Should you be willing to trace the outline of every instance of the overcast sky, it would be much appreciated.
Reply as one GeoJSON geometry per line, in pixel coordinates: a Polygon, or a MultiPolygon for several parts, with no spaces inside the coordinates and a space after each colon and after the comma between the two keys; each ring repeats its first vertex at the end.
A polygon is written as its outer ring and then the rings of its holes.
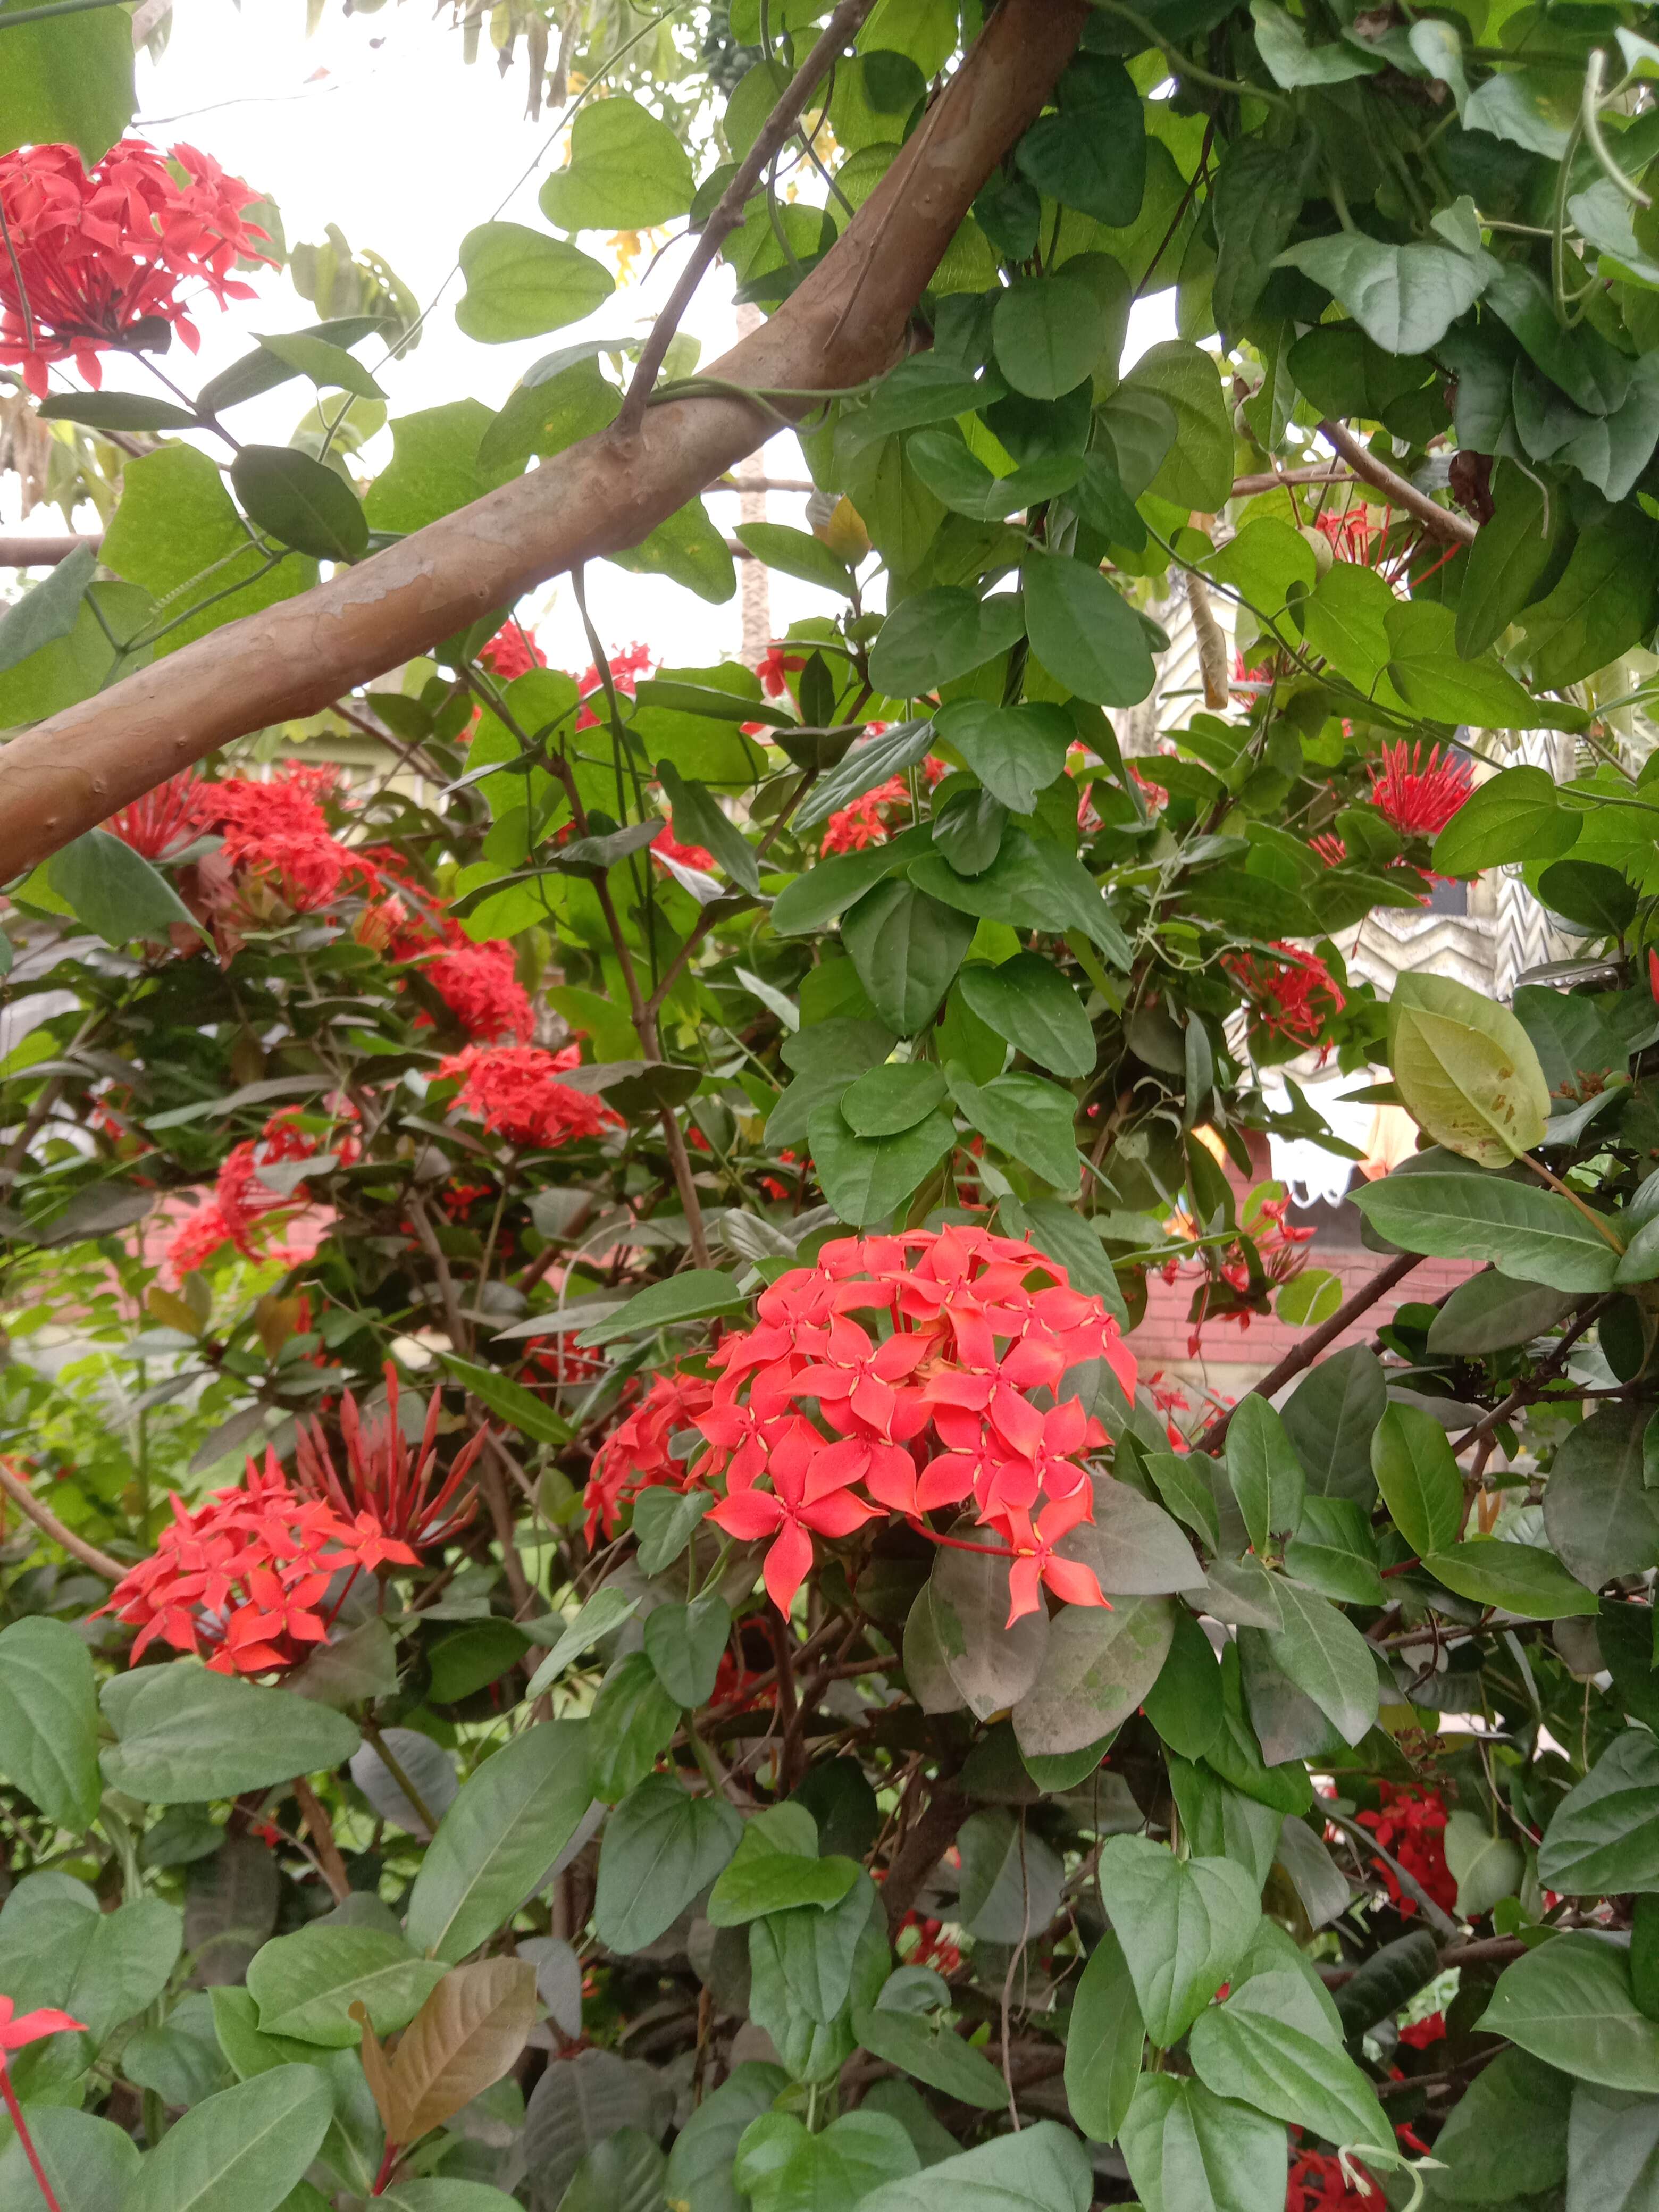
{"type": "MultiPolygon", "coordinates": [[[[533,340],[489,347],[465,337],[454,323],[456,247],[468,228],[496,215],[539,227],[536,190],[561,157],[551,117],[526,118],[523,56],[504,80],[489,56],[465,67],[458,34],[422,0],[346,18],[331,0],[323,25],[307,40],[303,0],[176,0],[171,42],[159,66],[139,56],[137,130],[165,149],[179,141],[198,145],[280,204],[289,242],[320,242],[332,222],[355,248],[380,252],[430,312],[420,347],[380,374],[394,416],[467,395],[498,408],[531,362],[579,337],[635,334],[672,284],[680,258],[672,248],[650,281],[623,289],[591,319],[533,340]]],[[[589,573],[589,605],[610,647],[643,641],[665,662],[706,662],[738,646],[738,602],[712,607],[661,580],[631,576],[600,562],[589,573]]],[[[260,297],[222,313],[207,302],[199,319],[204,342],[198,365],[176,348],[168,371],[191,386],[248,349],[251,332],[298,328],[315,318],[285,276],[265,271],[255,279],[260,297]]],[[[589,658],[569,590],[555,583],[526,604],[554,663],[580,666],[589,658]]],[[[735,338],[730,273],[719,264],[706,280],[685,322],[711,361],[735,338]]],[[[253,435],[284,443],[307,405],[293,384],[238,412],[253,435]]],[[[775,574],[770,580],[774,625],[833,609],[829,595],[775,574]]],[[[1172,334],[1172,293],[1138,309],[1130,352],[1172,334]]],[[[773,476],[803,477],[805,467],[793,436],[771,441],[764,464],[773,476]]],[[[709,511],[728,532],[738,518],[734,497],[712,494],[709,511]]],[[[770,519],[799,522],[802,500],[774,495],[770,519]]],[[[142,368],[112,360],[110,384],[143,386],[142,368]]],[[[583,238],[585,248],[608,259],[603,240],[583,238]]],[[[390,457],[384,434],[365,459],[390,457]]],[[[15,479],[4,510],[15,512],[15,479]]]]}

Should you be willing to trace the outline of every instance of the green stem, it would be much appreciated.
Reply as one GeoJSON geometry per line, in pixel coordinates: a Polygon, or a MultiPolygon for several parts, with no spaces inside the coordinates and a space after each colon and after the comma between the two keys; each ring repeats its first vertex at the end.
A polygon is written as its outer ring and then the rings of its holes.
{"type": "Polygon", "coordinates": [[[118,3],[118,0],[50,0],[47,3],[0,16],[0,30],[52,19],[104,9],[118,3]]]}

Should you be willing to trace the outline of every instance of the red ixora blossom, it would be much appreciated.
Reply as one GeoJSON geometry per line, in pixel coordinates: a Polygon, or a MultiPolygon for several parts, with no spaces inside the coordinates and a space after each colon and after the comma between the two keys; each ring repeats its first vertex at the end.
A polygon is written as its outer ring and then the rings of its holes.
{"type": "Polygon", "coordinates": [[[714,857],[706,848],[680,842],[675,835],[672,813],[666,820],[661,831],[653,839],[650,849],[659,858],[677,862],[679,866],[711,872],[716,865],[714,857]]]}
{"type": "Polygon", "coordinates": [[[1404,739],[1382,748],[1382,766],[1369,768],[1371,802],[1401,835],[1434,837],[1446,825],[1472,796],[1472,764],[1466,756],[1434,746],[1424,763],[1420,741],[1408,748],[1404,739]]]}
{"type": "Polygon", "coordinates": [[[831,1242],[811,1267],[791,1269],[760,1295],[757,1326],[728,1336],[706,1362],[710,1377],[660,1378],[643,1407],[617,1430],[596,1458],[591,1501],[609,1533],[623,1499],[657,1481],[686,1489],[725,1481],[708,1522],[740,1542],[766,1541],[764,1578],[773,1601],[787,1610],[811,1564],[814,1536],[844,1537],[871,1518],[894,1514],[936,1542],[991,1553],[1011,1562],[1011,1620],[1038,1608],[1041,1583],[1070,1603],[1105,1603],[1082,1530],[1093,1518],[1093,1494],[1085,1460],[1106,1437],[1075,1396],[1041,1405],[1079,1362],[1104,1358],[1127,1396],[1135,1389],[1135,1367],[1101,1300],[1073,1289],[1062,1267],[1030,1244],[966,1225],[831,1242]],[[976,1542],[960,1532],[975,1522],[1000,1540],[976,1542]],[[927,1516],[944,1512],[957,1523],[952,1531],[933,1526],[927,1516]]]}
{"type": "Polygon", "coordinates": [[[478,651],[478,660],[502,682],[510,682],[536,668],[547,667],[547,658],[536,641],[535,635],[511,617],[478,651]]]}
{"type": "Polygon", "coordinates": [[[416,1565],[416,1554],[408,1545],[392,1538],[366,1510],[347,1522],[320,1499],[296,1493],[269,1448],[263,1469],[249,1459],[242,1485],[216,1492],[194,1510],[171,1496],[172,1523],[162,1530],[155,1553],[131,1571],[115,1588],[103,1611],[140,1630],[131,1656],[133,1662],[158,1638],[179,1650],[195,1653],[221,1673],[256,1674],[291,1668],[324,1641],[355,1575],[390,1562],[416,1565]],[[347,1577],[325,1612],[323,1608],[337,1574],[347,1577]]]}
{"type": "Polygon", "coordinates": [[[167,859],[189,845],[199,833],[201,778],[192,770],[185,770],[123,806],[101,826],[152,863],[167,859]]]}
{"type": "Polygon", "coordinates": [[[472,1039],[490,1042],[507,1040],[521,1046],[528,1042],[534,1024],[529,998],[516,974],[516,956],[507,940],[469,941],[462,938],[431,960],[426,969],[429,981],[472,1039]]]}
{"type": "Polygon", "coordinates": [[[242,869],[274,884],[288,903],[301,911],[326,906],[349,886],[369,893],[383,888],[380,868],[365,854],[349,848],[330,830],[322,803],[336,788],[338,771],[333,767],[289,762],[266,781],[237,777],[199,784],[192,802],[198,827],[217,830],[223,841],[219,860],[231,870],[242,869]]]}
{"type": "Polygon", "coordinates": [[[456,1103],[460,1110],[482,1121],[487,1129],[514,1143],[552,1148],[621,1126],[620,1118],[599,1100],[557,1079],[580,1063],[580,1048],[574,1044],[556,1054],[532,1046],[469,1046],[440,1063],[439,1079],[460,1078],[462,1086],[456,1103]]]}
{"type": "MultiPolygon", "coordinates": [[[[317,1419],[297,1423],[296,1475],[300,1488],[323,1503],[362,1536],[366,1552],[379,1548],[390,1559],[409,1547],[424,1548],[446,1543],[470,1522],[477,1509],[477,1493],[467,1487],[468,1477],[487,1443],[487,1431],[478,1430],[457,1455],[446,1476],[437,1468],[436,1449],[441,1398],[435,1390],[427,1407],[420,1446],[413,1449],[399,1421],[399,1378],[391,1360],[384,1367],[386,1401],[364,1416],[349,1390],[342,1398],[338,1421],[346,1460],[343,1474],[336,1468],[322,1425],[317,1419]]],[[[365,1555],[363,1565],[379,1564],[365,1555]]]]}
{"type": "Polygon", "coordinates": [[[1253,1016],[1268,1035],[1303,1044],[1317,1042],[1329,1020],[1344,1008],[1346,999],[1323,961],[1279,939],[1271,948],[1277,957],[1270,960],[1252,953],[1224,953],[1221,963],[1233,977],[1251,1007],[1253,1016]]]}
{"type": "Polygon", "coordinates": [[[805,658],[799,654],[790,653],[783,645],[773,642],[756,663],[756,672],[768,696],[781,697],[787,691],[787,674],[799,672],[806,666],[805,658]]]}
{"type": "Polygon", "coordinates": [[[200,343],[184,286],[204,289],[220,304],[255,297],[252,288],[232,275],[239,261],[261,259],[276,265],[265,230],[245,219],[257,195],[205,154],[180,143],[167,158],[143,139],[119,142],[88,173],[75,147],[41,145],[0,156],[0,199],[11,249],[0,256],[0,361],[21,364],[26,386],[40,398],[47,392],[47,363],[71,356],[88,386],[101,386],[100,353],[111,349],[164,349],[173,329],[193,352],[200,343]]]}
{"type": "MultiPolygon", "coordinates": [[[[1456,1907],[1456,1884],[1447,1866],[1443,1843],[1449,1812],[1439,1792],[1417,1784],[1395,1784],[1385,1781],[1379,1783],[1380,1809],[1360,1812],[1357,1820],[1420,1886],[1431,1900],[1449,1913],[1456,1907]]],[[[1381,1861],[1375,1862],[1391,1899],[1404,1918],[1413,1917],[1419,1911],[1419,1900],[1401,1886],[1390,1869],[1381,1861]]]]}
{"type": "Polygon", "coordinates": [[[285,1162],[310,1159],[329,1150],[346,1163],[357,1157],[359,1141],[349,1127],[323,1141],[300,1127],[301,1109],[291,1106],[271,1115],[259,1138],[236,1145],[219,1169],[212,1196],[182,1222],[167,1245],[167,1261],[177,1280],[198,1269],[228,1243],[246,1259],[262,1258],[264,1234],[310,1201],[303,1185],[283,1188],[263,1179],[261,1171],[285,1162]]]}
{"type": "MultiPolygon", "coordinates": [[[[619,693],[633,696],[639,677],[648,672],[652,664],[650,647],[638,643],[611,658],[608,665],[611,683],[619,693]]],[[[601,690],[603,680],[596,664],[591,664],[577,680],[579,696],[585,701],[590,701],[593,693],[601,690]]],[[[573,726],[577,732],[597,726],[601,717],[591,703],[583,707],[573,726]]]]}
{"type": "Polygon", "coordinates": [[[1378,2185],[1358,2162],[1350,2158],[1346,2172],[1337,2154],[1317,2151],[1297,2143],[1293,2146],[1288,2179],[1285,2212],[1382,2212],[1387,2201],[1378,2185]]]}

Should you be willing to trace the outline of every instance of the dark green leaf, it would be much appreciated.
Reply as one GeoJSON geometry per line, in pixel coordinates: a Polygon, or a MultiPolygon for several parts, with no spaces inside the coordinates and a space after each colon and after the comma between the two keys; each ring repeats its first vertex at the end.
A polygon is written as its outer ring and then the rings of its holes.
{"type": "Polygon", "coordinates": [[[1283,2201],[1286,2166],[1285,2128],[1243,2105],[1216,2097],[1200,2081],[1163,2074],[1143,2076],[1121,2130],[1121,2146],[1133,2185],[1152,2212],[1269,2212],[1283,2201]]]}
{"type": "Polygon", "coordinates": [[[15,1620],[0,1634],[0,1771],[57,1824],[72,1831],[85,1831],[96,1814],[102,1790],[98,1768],[98,1706],[91,1659],[86,1644],[65,1622],[42,1615],[15,1620]]]}
{"type": "Polygon", "coordinates": [[[898,1135],[863,1139],[853,1133],[833,1100],[814,1107],[808,1125],[811,1156],[825,1198],[842,1221],[864,1228],[886,1218],[919,1186],[935,1164],[953,1149],[957,1137],[951,1115],[939,1109],[898,1135]]]}
{"type": "Polygon", "coordinates": [[[77,547],[45,579],[0,613],[0,673],[11,669],[43,647],[72,634],[96,565],[96,554],[89,544],[77,547]]]}
{"type": "MultiPolygon", "coordinates": [[[[924,757],[933,732],[930,722],[913,720],[893,726],[854,744],[836,768],[813,787],[795,817],[795,827],[801,830],[814,828],[878,783],[902,774],[924,757]]],[[[873,860],[873,854],[839,855],[837,860],[873,860]]],[[[906,833],[920,850],[921,839],[917,830],[906,833]]],[[[877,849],[890,853],[902,840],[894,840],[892,845],[877,849]]],[[[800,922],[792,920],[789,927],[799,932],[800,922]]]]}
{"type": "Polygon", "coordinates": [[[975,932],[971,919],[926,895],[906,878],[892,878],[874,886],[843,916],[841,936],[871,1003],[878,1016],[901,1036],[913,1036],[930,1021],[960,966],[975,932]]]}
{"type": "Polygon", "coordinates": [[[219,2206],[234,2205],[240,2212],[277,2212],[318,2153],[334,2112],[328,2083],[315,2068],[302,2066],[279,2066],[210,2097],[179,2118],[144,2159],[123,2206],[123,2212],[216,2212],[219,2206]]]}
{"type": "Polygon", "coordinates": [[[965,1003],[994,1030],[1040,1065],[1066,1079],[1092,1074],[1098,1054],[1092,1026],[1077,993],[1050,961],[1037,954],[1022,953],[996,967],[976,963],[963,969],[960,982],[965,1003]]]}
{"type": "Polygon", "coordinates": [[[1573,1933],[1553,1937],[1504,1969],[1478,2027],[1504,2037],[1574,2078],[1650,2096],[1659,2093],[1659,2025],[1639,2013],[1632,1997],[1628,1960],[1623,1952],[1595,1935],[1573,1933]]]}
{"type": "MultiPolygon", "coordinates": [[[[1005,2106],[1007,2091],[1000,2072],[982,2055],[941,2022],[933,2027],[915,2015],[883,2008],[854,2007],[852,2027],[865,2050],[957,2100],[990,2112],[1005,2106]]],[[[866,2206],[891,2206],[894,2212],[910,2200],[898,2192],[933,2188],[939,2177],[963,2161],[952,2159],[928,2170],[913,2183],[891,2185],[865,2200],[866,2206]]]]}
{"type": "Polygon", "coordinates": [[[230,479],[245,511],[258,528],[297,550],[336,562],[352,562],[367,550],[369,523],[352,489],[331,468],[295,448],[247,444],[239,452],[230,471],[230,479]]]}
{"type": "Polygon", "coordinates": [[[627,1796],[653,1771],[679,1723],[680,1708],[677,1700],[664,1688],[648,1656],[641,1650],[620,1659],[602,1685],[592,1709],[586,1750],[592,1792],[603,1802],[614,1804],[627,1796]]]}
{"type": "Polygon", "coordinates": [[[1112,318],[1096,288],[1084,277],[1062,273],[1018,278],[999,295],[992,322],[997,365],[1014,391],[1041,400],[1057,400],[1088,377],[1103,355],[1112,327],[1112,318]]]}
{"type": "Polygon", "coordinates": [[[1274,1548],[1272,1539],[1294,1536],[1299,1521],[1305,1486],[1305,1473],[1279,1415],[1262,1396],[1252,1393],[1240,1401],[1230,1424],[1226,1443],[1226,1468],[1254,1548],[1260,1554],[1274,1548]]]}
{"type": "Polygon", "coordinates": [[[1545,1494],[1544,1531],[1561,1563],[1578,1582],[1593,1589],[1614,1578],[1639,1574],[1659,1563],[1659,1492],[1646,1486],[1644,1437],[1650,1409],[1641,1405],[1602,1406],[1567,1434],[1557,1451],[1545,1494]]]}
{"type": "Polygon", "coordinates": [[[1011,647],[1024,630],[1024,609],[1018,595],[1005,594],[982,600],[964,587],[949,586],[924,590],[903,599],[887,617],[870,655],[871,680],[891,698],[915,697],[983,665],[1011,647]]]}
{"type": "Polygon", "coordinates": [[[1169,2048],[1186,2032],[1237,1966],[1261,1917],[1258,1893],[1245,1869],[1226,1860],[1200,1857],[1183,1861],[1147,1838],[1117,1835],[1105,1842],[1099,1862],[1100,1892],[1123,1949],[1149,2034],[1160,2047],[1169,2048]]]}
{"type": "Polygon", "coordinates": [[[254,1686],[181,1659],[110,1679],[100,1692],[100,1705],[118,1739],[100,1754],[106,1782],[139,1801],[163,1804],[228,1797],[338,1765],[350,1756],[361,1739],[350,1720],[286,1691],[254,1686]]]}
{"type": "Polygon", "coordinates": [[[987,789],[1014,814],[1030,814],[1039,795],[1063,774],[1068,748],[1077,735],[1070,717],[1054,705],[1039,703],[1000,708],[971,699],[943,708],[933,723],[938,736],[956,749],[987,789]]]}
{"type": "Polygon", "coordinates": [[[446,1352],[440,1355],[447,1371],[487,1410],[495,1414],[513,1430],[541,1443],[561,1444],[569,1441],[571,1428],[545,1402],[523,1385],[498,1372],[446,1352]]]}
{"type": "Polygon", "coordinates": [[[602,1346],[627,1336],[648,1333],[678,1323],[700,1320],[740,1309],[748,1303],[744,1295],[737,1290],[734,1276],[718,1270],[696,1267],[639,1291],[616,1311],[603,1317],[578,1339],[582,1346],[602,1346]]]}
{"type": "Polygon", "coordinates": [[[1549,1552],[1519,1542],[1476,1537],[1424,1558],[1422,1564],[1427,1571],[1459,1595],[1528,1619],[1553,1619],[1594,1613],[1598,1608],[1595,1595],[1572,1578],[1549,1552]]]}
{"type": "Polygon", "coordinates": [[[929,1062],[893,1063],[873,1068],[854,1082],[840,1097],[842,1115],[855,1135],[864,1139],[898,1135],[921,1123],[941,1104],[947,1093],[943,1071],[929,1062]]]}
{"type": "Polygon", "coordinates": [[[623,1956],[645,1949],[657,1940],[728,1863],[742,1833],[741,1816],[717,1797],[691,1797],[672,1776],[649,1775],[616,1807],[606,1823],[600,1852],[595,1905],[595,1925],[600,1942],[623,1956]]]}
{"type": "Polygon", "coordinates": [[[1443,1426],[1428,1413],[1418,1407],[1390,1404],[1371,1438],[1371,1462],[1377,1486],[1396,1526],[1419,1557],[1441,1550],[1456,1541],[1463,1517],[1463,1483],[1443,1426]]]}
{"type": "Polygon", "coordinates": [[[45,866],[48,884],[76,918],[112,945],[121,945],[138,938],[165,939],[168,930],[178,923],[194,929],[194,918],[164,876],[121,839],[102,829],[88,831],[59,849],[45,866]]]}
{"type": "Polygon", "coordinates": [[[1620,1256],[1568,1200],[1546,1190],[1469,1170],[1433,1164],[1426,1153],[1418,1158],[1429,1164],[1418,1174],[1393,1173],[1356,1193],[1355,1202],[1378,1233],[1403,1249],[1491,1261],[1513,1278],[1583,1291],[1609,1288],[1620,1256]]]}
{"type": "Polygon", "coordinates": [[[530,1727],[483,1761],[466,1783],[441,1822],[410,1893],[407,1919],[408,1941],[417,1950],[453,1962],[464,1958],[516,1911],[574,1833],[594,1795],[587,1773],[586,1723],[562,1721],[530,1727]]]}
{"type": "Polygon", "coordinates": [[[1018,1074],[1000,1076],[983,1087],[972,1083],[958,1062],[951,1062],[945,1071],[953,1102],[968,1122],[1013,1161],[1020,1163],[1067,1196],[1076,1194],[1081,1168],[1074,1128],[1076,1102],[1070,1093],[1037,1077],[1018,1074]]]}
{"type": "Polygon", "coordinates": [[[1047,670],[1079,698],[1121,708],[1138,704],[1152,690],[1155,673],[1147,635],[1133,610],[1097,568],[1079,559],[1035,552],[1027,555],[1022,578],[1031,649],[1047,670]]]}
{"type": "Polygon", "coordinates": [[[1139,2074],[1146,2033],[1123,1952],[1116,1936],[1108,1929],[1092,1952],[1077,1988],[1066,2047],[1065,2085],[1071,2115],[1090,2140],[1113,2142],[1127,2116],[1139,2074]]]}

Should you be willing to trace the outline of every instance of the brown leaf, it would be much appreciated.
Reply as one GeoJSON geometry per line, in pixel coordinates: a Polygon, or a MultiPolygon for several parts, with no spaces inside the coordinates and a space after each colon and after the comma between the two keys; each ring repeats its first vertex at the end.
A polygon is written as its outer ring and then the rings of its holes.
{"type": "Polygon", "coordinates": [[[391,2109],[381,2107],[390,2137],[408,2144],[441,2124],[507,2073],[523,2049],[538,2016],[534,1968],[526,1960],[495,1958],[454,1968],[433,1990],[399,2041],[390,2070],[391,2109]]]}
{"type": "Polygon", "coordinates": [[[362,2033],[361,2053],[363,2069],[385,2128],[388,2142],[399,2142],[404,2139],[397,2133],[392,2124],[398,2116],[397,2094],[386,2052],[371,2025],[366,2007],[359,1999],[351,2004],[349,2015],[360,2025],[362,2033]]]}

